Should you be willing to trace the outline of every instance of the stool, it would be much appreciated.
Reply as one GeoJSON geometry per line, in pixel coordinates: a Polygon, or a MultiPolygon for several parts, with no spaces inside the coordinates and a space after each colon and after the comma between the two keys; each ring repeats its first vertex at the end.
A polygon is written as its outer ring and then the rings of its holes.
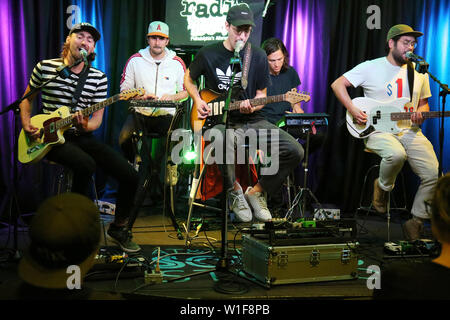
{"type": "MultiPolygon", "coordinates": [[[[388,243],[390,240],[390,226],[391,212],[394,210],[399,211],[403,211],[408,212],[406,205],[406,189],[405,185],[404,176],[401,170],[396,179],[400,178],[400,184],[402,193],[403,203],[403,207],[398,207],[394,197],[392,191],[388,192],[387,207],[386,215],[387,219],[388,234],[387,239],[388,243]],[[391,202],[395,206],[391,206],[391,202]]],[[[370,167],[367,171],[364,177],[363,185],[361,191],[359,203],[359,207],[357,208],[356,212],[361,211],[365,211],[367,216],[371,212],[377,212],[373,207],[372,200],[372,196],[369,205],[363,205],[365,191],[367,190],[367,183],[371,174],[375,169],[379,170],[380,166],[379,164],[375,164],[370,167]]],[[[364,152],[371,154],[376,154],[371,150],[365,147],[364,152]]],[[[373,191],[369,194],[373,195],[373,191]]]]}
{"type": "MultiPolygon", "coordinates": [[[[73,181],[73,171],[69,168],[61,164],[48,160],[44,160],[44,162],[52,166],[56,167],[56,175],[53,180],[52,185],[52,192],[57,195],[68,192],[71,192],[73,181]]],[[[95,203],[97,207],[99,202],[97,191],[96,187],[94,175],[90,178],[92,179],[93,188],[95,199],[95,203]]],[[[102,228],[104,236],[105,246],[107,245],[106,234],[105,222],[100,216],[102,224],[102,228]]]]}

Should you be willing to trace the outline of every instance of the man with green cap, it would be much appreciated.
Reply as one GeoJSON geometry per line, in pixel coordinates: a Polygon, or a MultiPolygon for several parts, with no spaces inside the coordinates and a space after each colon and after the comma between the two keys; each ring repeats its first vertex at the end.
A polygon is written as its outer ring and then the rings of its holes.
{"type": "Polygon", "coordinates": [[[388,101],[404,97],[408,98],[411,102],[405,105],[405,111],[411,113],[410,123],[398,134],[379,132],[374,133],[364,140],[366,148],[374,152],[382,158],[380,165],[379,176],[374,182],[373,206],[379,213],[387,213],[387,206],[388,194],[394,187],[396,178],[407,159],[412,169],[419,177],[421,182],[415,197],[411,212],[413,217],[404,224],[405,237],[409,240],[414,240],[420,238],[423,228],[424,220],[430,218],[426,210],[424,202],[431,199],[438,176],[438,162],[432,144],[423,134],[420,127],[424,120],[421,113],[429,111],[429,106],[427,100],[431,95],[428,75],[417,72],[412,64],[408,59],[406,54],[413,51],[417,44],[417,38],[421,37],[424,33],[413,30],[409,25],[399,24],[394,26],[389,30],[386,41],[386,50],[387,56],[361,63],[337,79],[331,86],[337,98],[346,108],[357,123],[362,125],[367,122],[367,115],[354,105],[347,91],[348,87],[363,87],[365,97],[380,101],[388,101]],[[410,89],[408,78],[413,78],[413,88],[410,89]]]}

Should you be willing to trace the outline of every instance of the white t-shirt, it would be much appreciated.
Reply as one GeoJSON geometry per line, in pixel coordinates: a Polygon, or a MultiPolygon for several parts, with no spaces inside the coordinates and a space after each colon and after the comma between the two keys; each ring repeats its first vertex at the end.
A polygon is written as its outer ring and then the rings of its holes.
{"type": "MultiPolygon", "coordinates": [[[[394,99],[403,97],[410,98],[410,93],[407,74],[407,66],[405,63],[402,67],[392,65],[385,56],[384,57],[366,61],[358,65],[343,75],[355,88],[359,86],[363,88],[365,97],[371,98],[380,101],[389,101],[394,99]]],[[[414,71],[414,77],[413,104],[414,110],[407,110],[412,111],[417,110],[419,100],[431,97],[428,74],[424,74],[414,71]]]]}

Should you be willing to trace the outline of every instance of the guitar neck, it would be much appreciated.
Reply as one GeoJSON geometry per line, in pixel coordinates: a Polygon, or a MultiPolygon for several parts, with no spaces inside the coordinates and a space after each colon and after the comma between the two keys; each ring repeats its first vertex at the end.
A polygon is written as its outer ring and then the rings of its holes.
{"type": "MultiPolygon", "coordinates": [[[[101,102],[90,106],[86,108],[81,111],[82,115],[86,117],[103,108],[116,102],[120,99],[120,94],[117,94],[101,102]]],[[[55,123],[56,127],[56,129],[59,129],[73,125],[72,124],[72,116],[70,116],[59,120],[55,123]]]]}
{"type": "MultiPolygon", "coordinates": [[[[280,94],[282,95],[278,95],[266,97],[251,99],[249,101],[251,105],[260,105],[284,101],[286,100],[286,95],[284,94],[280,94]]],[[[240,108],[240,103],[243,101],[235,101],[230,104],[229,111],[241,109],[240,108]]]]}
{"type": "MultiPolygon", "coordinates": [[[[411,118],[411,114],[407,112],[394,112],[396,113],[391,113],[391,120],[393,121],[408,120],[411,118]]],[[[432,118],[442,117],[442,112],[438,111],[432,111],[428,112],[422,112],[422,115],[424,119],[432,118]]],[[[444,117],[446,117],[450,116],[450,111],[445,111],[444,113],[444,117]]]]}

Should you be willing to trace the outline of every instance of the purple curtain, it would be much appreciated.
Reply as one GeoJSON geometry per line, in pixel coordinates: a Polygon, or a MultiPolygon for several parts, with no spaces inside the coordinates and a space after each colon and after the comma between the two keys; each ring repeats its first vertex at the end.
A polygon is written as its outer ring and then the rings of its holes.
{"type": "Polygon", "coordinates": [[[289,61],[290,65],[294,67],[299,75],[301,82],[299,90],[311,94],[311,100],[307,103],[303,105],[303,109],[309,113],[326,112],[326,96],[322,93],[327,90],[328,50],[328,44],[324,42],[324,32],[326,33],[326,24],[324,19],[326,2],[321,0],[307,0],[301,1],[288,0],[277,3],[275,21],[276,25],[281,27],[276,28],[276,37],[282,40],[286,47],[290,56],[289,61]]]}

